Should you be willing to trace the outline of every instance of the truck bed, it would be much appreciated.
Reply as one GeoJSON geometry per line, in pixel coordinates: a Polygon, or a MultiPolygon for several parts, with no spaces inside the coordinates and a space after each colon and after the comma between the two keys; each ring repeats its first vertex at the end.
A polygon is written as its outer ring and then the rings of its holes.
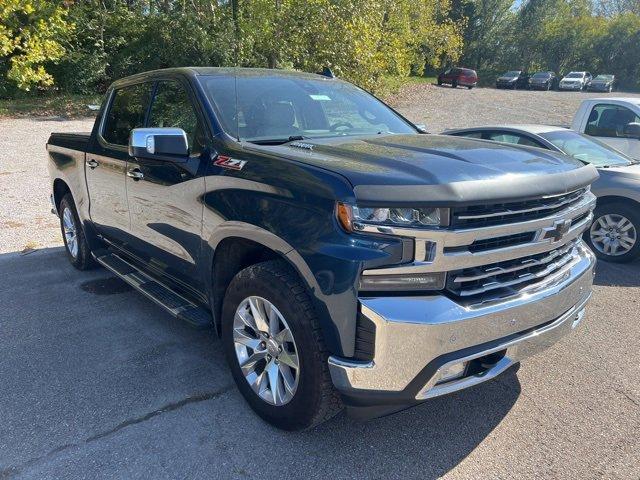
{"type": "Polygon", "coordinates": [[[56,146],[84,152],[86,152],[90,140],[91,132],[79,132],[77,133],[52,133],[49,138],[47,145],[51,144],[56,146]]]}

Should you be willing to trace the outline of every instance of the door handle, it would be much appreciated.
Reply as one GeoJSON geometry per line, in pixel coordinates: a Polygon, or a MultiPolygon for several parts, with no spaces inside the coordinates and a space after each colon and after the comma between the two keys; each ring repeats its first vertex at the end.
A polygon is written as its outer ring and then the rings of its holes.
{"type": "Polygon", "coordinates": [[[127,176],[134,179],[134,181],[137,181],[144,178],[144,175],[139,169],[135,168],[127,171],[127,176]]]}
{"type": "Polygon", "coordinates": [[[85,162],[87,166],[93,169],[99,166],[99,162],[98,162],[94,159],[90,159],[85,162]]]}

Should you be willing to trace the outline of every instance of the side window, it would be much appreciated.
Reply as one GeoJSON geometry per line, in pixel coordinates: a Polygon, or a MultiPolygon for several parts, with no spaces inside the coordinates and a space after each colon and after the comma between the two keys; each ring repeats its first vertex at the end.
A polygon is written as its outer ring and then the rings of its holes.
{"type": "Polygon", "coordinates": [[[624,127],[629,123],[636,122],[640,122],[640,118],[633,112],[627,108],[619,105],[605,104],[599,104],[594,106],[590,114],[585,131],[588,135],[604,137],[624,137],[624,127]]]}
{"type": "Polygon", "coordinates": [[[125,87],[115,90],[112,102],[106,117],[102,136],[109,143],[124,146],[128,145],[129,136],[132,129],[142,127],[144,123],[144,119],[151,91],[151,83],[143,83],[125,87]]]}
{"type": "Polygon", "coordinates": [[[204,133],[199,122],[191,102],[185,89],[180,83],[173,81],[162,81],[158,83],[156,93],[151,108],[148,123],[148,127],[163,127],[180,128],[184,130],[187,136],[190,153],[196,155],[201,153],[204,145],[204,133]]]}
{"type": "Polygon", "coordinates": [[[527,146],[531,146],[540,148],[544,148],[543,145],[528,137],[520,134],[507,132],[491,132],[486,136],[490,140],[501,142],[527,146]]]}
{"type": "Polygon", "coordinates": [[[483,132],[479,131],[478,132],[458,133],[452,135],[457,136],[469,138],[482,139],[483,137],[483,132]]]}

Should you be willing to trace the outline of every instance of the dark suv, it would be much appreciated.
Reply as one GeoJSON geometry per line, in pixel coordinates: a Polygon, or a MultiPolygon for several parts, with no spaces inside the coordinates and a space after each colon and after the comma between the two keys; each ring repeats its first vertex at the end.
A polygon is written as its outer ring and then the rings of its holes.
{"type": "Polygon", "coordinates": [[[464,68],[455,67],[447,70],[439,75],[437,79],[437,85],[448,84],[455,88],[458,86],[463,86],[471,89],[477,85],[478,78],[475,70],[464,68]]]}
{"type": "Polygon", "coordinates": [[[557,89],[559,81],[559,79],[555,73],[551,71],[543,71],[536,73],[529,78],[528,85],[529,89],[534,90],[550,90],[557,89]]]}
{"type": "Polygon", "coordinates": [[[508,71],[496,79],[496,88],[500,89],[503,88],[513,89],[522,88],[526,88],[528,84],[529,77],[526,72],[520,71],[508,71]]]}

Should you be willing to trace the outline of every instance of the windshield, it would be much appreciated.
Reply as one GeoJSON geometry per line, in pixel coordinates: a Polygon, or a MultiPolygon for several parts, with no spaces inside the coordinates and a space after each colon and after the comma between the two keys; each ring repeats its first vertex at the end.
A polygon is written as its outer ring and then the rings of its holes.
{"type": "Polygon", "coordinates": [[[575,72],[571,72],[564,78],[582,78],[583,76],[583,74],[581,73],[575,72]]]}
{"type": "Polygon", "coordinates": [[[550,73],[546,72],[541,72],[533,75],[533,78],[546,78],[550,77],[550,73]]]}
{"type": "Polygon", "coordinates": [[[339,80],[310,75],[300,76],[264,73],[244,75],[240,70],[238,76],[228,75],[209,75],[199,77],[225,131],[230,135],[241,140],[259,143],[283,143],[297,139],[390,133],[417,133],[414,128],[381,102],[369,94],[351,84],[339,80]]]}
{"type": "Polygon", "coordinates": [[[609,81],[613,79],[613,75],[599,75],[594,79],[596,80],[609,81]]]}
{"type": "Polygon", "coordinates": [[[508,71],[502,76],[507,77],[518,77],[520,74],[520,72],[518,71],[508,71]]]}
{"type": "Polygon", "coordinates": [[[544,138],[549,141],[564,153],[586,163],[590,163],[597,167],[603,167],[629,165],[634,163],[631,159],[623,154],[603,143],[590,137],[568,130],[562,130],[539,134],[544,138]]]}

